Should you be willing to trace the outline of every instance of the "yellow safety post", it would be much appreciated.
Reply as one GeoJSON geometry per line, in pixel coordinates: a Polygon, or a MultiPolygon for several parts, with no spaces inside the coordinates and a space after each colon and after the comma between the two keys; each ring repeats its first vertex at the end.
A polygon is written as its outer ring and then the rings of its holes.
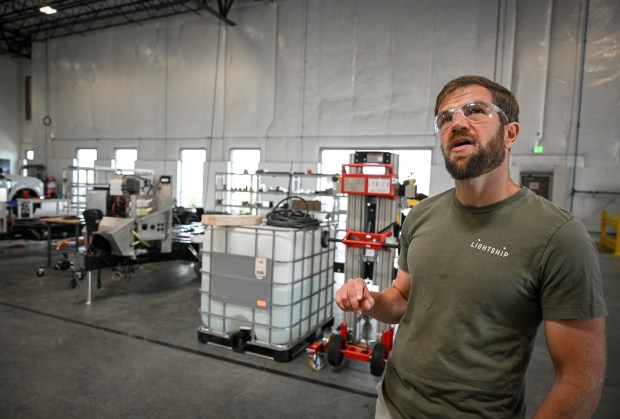
{"type": "Polygon", "coordinates": [[[620,230],[620,216],[610,217],[606,211],[602,212],[601,232],[600,245],[605,248],[608,248],[614,251],[614,255],[620,256],[620,240],[618,237],[618,230],[620,230]],[[606,230],[608,226],[615,230],[612,238],[608,236],[606,230]]]}

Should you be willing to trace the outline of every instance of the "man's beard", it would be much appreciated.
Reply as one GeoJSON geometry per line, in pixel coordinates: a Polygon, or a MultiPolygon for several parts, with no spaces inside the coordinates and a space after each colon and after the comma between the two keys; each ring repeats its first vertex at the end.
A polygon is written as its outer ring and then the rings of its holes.
{"type": "Polygon", "coordinates": [[[483,146],[474,154],[465,158],[463,162],[458,162],[459,159],[452,161],[442,145],[441,149],[445,162],[445,166],[447,170],[455,180],[460,180],[478,177],[491,171],[499,166],[503,161],[505,157],[505,152],[503,137],[503,131],[500,127],[495,135],[486,146],[483,146]]]}

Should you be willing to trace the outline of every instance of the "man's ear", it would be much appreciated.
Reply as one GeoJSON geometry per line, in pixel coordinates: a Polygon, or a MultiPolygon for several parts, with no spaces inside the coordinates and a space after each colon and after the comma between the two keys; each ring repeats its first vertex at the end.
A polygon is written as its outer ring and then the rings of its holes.
{"type": "Polygon", "coordinates": [[[506,148],[510,150],[513,146],[518,136],[519,130],[520,130],[520,126],[518,122],[509,122],[504,128],[504,141],[506,148]]]}

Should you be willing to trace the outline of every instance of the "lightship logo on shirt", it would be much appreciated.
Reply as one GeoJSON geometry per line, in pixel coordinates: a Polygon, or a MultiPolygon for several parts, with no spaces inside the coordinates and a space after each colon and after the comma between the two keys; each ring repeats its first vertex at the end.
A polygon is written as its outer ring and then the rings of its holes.
{"type": "Polygon", "coordinates": [[[476,241],[472,241],[471,247],[477,250],[495,255],[501,257],[507,257],[509,254],[505,247],[502,247],[501,249],[482,243],[480,238],[476,241]]]}

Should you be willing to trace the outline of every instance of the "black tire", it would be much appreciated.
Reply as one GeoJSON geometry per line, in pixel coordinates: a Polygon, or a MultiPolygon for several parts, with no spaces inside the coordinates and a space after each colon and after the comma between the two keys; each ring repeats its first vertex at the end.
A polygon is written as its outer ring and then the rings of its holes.
{"type": "Polygon", "coordinates": [[[387,347],[381,342],[377,342],[374,346],[371,356],[370,361],[370,370],[372,375],[377,376],[381,376],[385,370],[387,347]]]}
{"type": "Polygon", "coordinates": [[[343,336],[339,334],[335,334],[331,336],[328,344],[327,353],[327,360],[330,365],[335,367],[340,366],[343,360],[344,356],[344,352],[346,344],[345,340],[343,336]]]}
{"type": "Polygon", "coordinates": [[[320,243],[322,248],[329,248],[330,234],[328,230],[325,230],[321,232],[321,234],[320,243]]]}

